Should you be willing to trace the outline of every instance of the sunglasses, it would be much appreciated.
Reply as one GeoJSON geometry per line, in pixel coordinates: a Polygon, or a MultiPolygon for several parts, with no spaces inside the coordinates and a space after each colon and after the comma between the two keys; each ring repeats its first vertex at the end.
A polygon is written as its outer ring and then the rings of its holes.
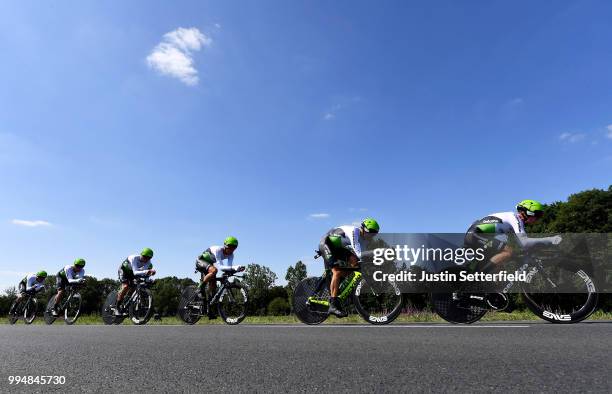
{"type": "Polygon", "coordinates": [[[539,218],[543,216],[543,211],[531,211],[527,210],[525,211],[528,216],[530,216],[534,217],[539,218]]]}

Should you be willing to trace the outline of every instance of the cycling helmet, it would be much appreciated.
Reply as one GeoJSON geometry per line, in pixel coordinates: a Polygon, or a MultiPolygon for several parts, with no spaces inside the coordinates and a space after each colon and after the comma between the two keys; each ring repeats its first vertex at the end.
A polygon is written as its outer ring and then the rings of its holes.
{"type": "Polygon", "coordinates": [[[224,241],[224,245],[226,246],[230,246],[237,247],[238,245],[238,239],[232,236],[228,236],[224,241]]]}
{"type": "Polygon", "coordinates": [[[36,277],[40,277],[45,278],[47,277],[47,272],[43,270],[40,271],[36,273],[36,277]]]}
{"type": "Polygon", "coordinates": [[[81,258],[78,258],[74,261],[74,265],[80,267],[84,267],[86,265],[86,261],[85,260],[81,258]]]}
{"type": "Polygon", "coordinates": [[[141,256],[143,256],[147,257],[152,258],[154,254],[152,249],[148,248],[144,248],[141,252],[141,256]]]}
{"type": "Polygon", "coordinates": [[[363,220],[361,224],[361,228],[366,232],[371,233],[378,233],[380,229],[380,227],[376,220],[375,220],[371,218],[367,218],[363,220]]]}
{"type": "Polygon", "coordinates": [[[517,211],[521,212],[525,212],[528,216],[532,216],[541,217],[543,214],[543,206],[540,202],[533,200],[524,200],[519,202],[516,207],[517,211]]]}

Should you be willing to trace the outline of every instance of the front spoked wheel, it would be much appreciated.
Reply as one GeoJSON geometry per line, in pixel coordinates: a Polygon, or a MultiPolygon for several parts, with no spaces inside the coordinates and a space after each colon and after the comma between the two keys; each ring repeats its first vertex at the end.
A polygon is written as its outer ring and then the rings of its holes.
{"type": "Polygon", "coordinates": [[[329,306],[329,291],[326,286],[317,292],[317,288],[320,287],[321,281],[326,279],[319,277],[308,277],[299,282],[294,291],[293,298],[293,310],[299,320],[303,323],[310,325],[316,325],[321,323],[327,319],[329,306]]]}
{"type": "Polygon", "coordinates": [[[32,324],[36,317],[37,308],[38,304],[37,300],[34,298],[30,298],[26,305],[25,304],[23,315],[25,324],[32,324]]]}
{"type": "Polygon", "coordinates": [[[528,287],[545,290],[539,293],[527,292],[523,293],[525,302],[529,309],[536,315],[542,319],[552,323],[563,324],[570,324],[579,322],[587,318],[595,311],[598,300],[598,295],[596,287],[590,276],[582,269],[567,270],[561,267],[555,267],[554,271],[540,277],[534,278],[528,287]],[[555,291],[556,288],[562,288],[569,292],[560,293],[555,291]],[[554,283],[555,288],[549,288],[554,283]]]}
{"type": "Polygon", "coordinates": [[[18,318],[18,311],[20,307],[17,303],[16,299],[11,307],[11,309],[15,311],[14,312],[13,314],[9,314],[8,318],[9,324],[13,325],[14,324],[17,322],[18,318]]]}
{"type": "Polygon", "coordinates": [[[369,323],[377,325],[382,325],[390,323],[398,317],[401,311],[403,304],[403,298],[399,288],[394,282],[384,282],[371,287],[363,277],[357,286],[353,295],[353,301],[356,309],[363,319],[369,323]]]}
{"type": "Polygon", "coordinates": [[[52,295],[49,299],[44,312],[44,319],[46,324],[49,325],[53,324],[56,319],[56,318],[52,313],[52,309],[54,308],[55,304],[55,295],[52,295]]]}
{"type": "Polygon", "coordinates": [[[204,299],[198,294],[199,292],[197,286],[189,286],[184,289],[181,295],[181,300],[178,309],[178,314],[182,321],[187,324],[192,325],[198,322],[204,312],[204,299]]]}
{"type": "Polygon", "coordinates": [[[153,301],[152,294],[150,290],[146,288],[141,288],[136,298],[135,302],[131,303],[129,307],[129,314],[130,318],[134,324],[139,325],[143,325],[147,323],[150,319],[152,317],[153,311],[152,305],[153,301]]]}
{"type": "Polygon", "coordinates": [[[246,316],[248,297],[247,289],[241,283],[235,282],[227,285],[222,294],[217,306],[219,314],[226,324],[232,325],[239,324],[246,316]]]}
{"type": "Polygon", "coordinates": [[[74,324],[77,320],[80,314],[81,305],[82,301],[80,293],[75,293],[71,296],[70,296],[65,306],[64,315],[64,320],[66,324],[70,325],[74,324]]]}
{"type": "Polygon", "coordinates": [[[114,308],[116,304],[117,295],[117,291],[113,291],[107,295],[104,305],[103,305],[101,313],[103,321],[106,325],[110,325],[115,324],[114,308]]]}

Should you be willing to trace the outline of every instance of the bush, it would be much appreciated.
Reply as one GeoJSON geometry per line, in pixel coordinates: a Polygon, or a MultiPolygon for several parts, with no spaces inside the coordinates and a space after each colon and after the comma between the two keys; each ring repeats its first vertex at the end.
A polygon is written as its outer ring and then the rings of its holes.
{"type": "Polygon", "coordinates": [[[287,315],[290,313],[290,309],[289,304],[285,298],[280,297],[276,297],[269,303],[268,308],[268,315],[279,316],[287,315]]]}

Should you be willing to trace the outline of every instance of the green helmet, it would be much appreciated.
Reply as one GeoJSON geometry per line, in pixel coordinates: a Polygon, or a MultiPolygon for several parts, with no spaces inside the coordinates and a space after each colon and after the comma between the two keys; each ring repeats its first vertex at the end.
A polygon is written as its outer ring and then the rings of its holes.
{"type": "Polygon", "coordinates": [[[519,202],[516,207],[517,211],[521,211],[525,212],[528,216],[543,216],[543,206],[540,202],[533,200],[524,200],[519,202]]]}
{"type": "Polygon", "coordinates": [[[141,252],[141,256],[143,256],[147,257],[152,258],[154,254],[153,250],[149,248],[144,248],[141,252]]]}
{"type": "Polygon", "coordinates": [[[362,221],[361,226],[364,230],[365,231],[369,233],[378,233],[380,229],[380,227],[377,221],[372,218],[367,218],[362,221]]]}
{"type": "Polygon", "coordinates": [[[41,277],[46,278],[47,276],[47,272],[43,270],[42,270],[36,273],[37,278],[38,277],[41,277]]]}
{"type": "Polygon", "coordinates": [[[83,267],[86,265],[86,261],[85,260],[81,258],[77,258],[74,262],[74,266],[83,267]]]}
{"type": "Polygon", "coordinates": [[[238,239],[232,236],[228,236],[224,241],[224,245],[227,246],[232,246],[237,247],[238,245],[238,239]]]}

